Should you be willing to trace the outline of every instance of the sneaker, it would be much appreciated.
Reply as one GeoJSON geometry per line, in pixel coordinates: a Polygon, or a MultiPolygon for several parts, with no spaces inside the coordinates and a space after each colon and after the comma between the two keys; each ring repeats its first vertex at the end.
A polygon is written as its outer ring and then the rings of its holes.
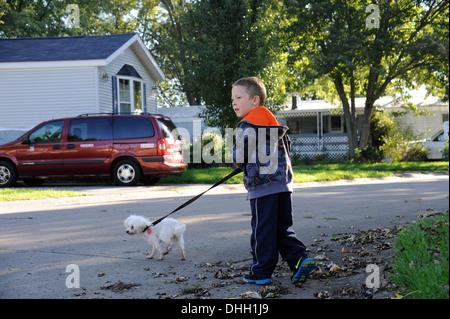
{"type": "Polygon", "coordinates": [[[249,275],[245,275],[243,279],[245,283],[254,283],[260,285],[268,284],[272,283],[272,280],[270,278],[266,278],[258,277],[252,274],[247,274],[249,275]]]}
{"type": "Polygon", "coordinates": [[[294,284],[299,281],[304,282],[309,278],[309,274],[314,270],[316,264],[314,260],[310,258],[306,258],[302,257],[303,258],[300,258],[295,268],[293,277],[291,279],[293,284],[294,284]]]}

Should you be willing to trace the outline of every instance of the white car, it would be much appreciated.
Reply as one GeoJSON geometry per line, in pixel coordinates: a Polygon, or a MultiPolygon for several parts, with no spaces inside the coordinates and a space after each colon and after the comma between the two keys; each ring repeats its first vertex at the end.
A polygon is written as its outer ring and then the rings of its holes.
{"type": "Polygon", "coordinates": [[[427,158],[430,160],[442,160],[443,156],[443,150],[447,144],[447,140],[444,135],[444,131],[442,130],[437,133],[429,140],[426,141],[424,145],[427,150],[427,158]]]}

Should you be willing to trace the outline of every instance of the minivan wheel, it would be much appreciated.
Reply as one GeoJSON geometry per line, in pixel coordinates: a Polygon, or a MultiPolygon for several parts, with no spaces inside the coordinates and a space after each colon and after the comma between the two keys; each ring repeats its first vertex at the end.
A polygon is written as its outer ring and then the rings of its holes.
{"type": "Polygon", "coordinates": [[[10,187],[14,185],[16,183],[17,179],[17,174],[13,165],[5,161],[0,161],[0,188],[5,187],[10,187]]]}
{"type": "Polygon", "coordinates": [[[135,186],[140,179],[140,169],[138,164],[131,160],[124,160],[117,163],[114,167],[113,172],[113,176],[115,183],[121,186],[135,186]]]}

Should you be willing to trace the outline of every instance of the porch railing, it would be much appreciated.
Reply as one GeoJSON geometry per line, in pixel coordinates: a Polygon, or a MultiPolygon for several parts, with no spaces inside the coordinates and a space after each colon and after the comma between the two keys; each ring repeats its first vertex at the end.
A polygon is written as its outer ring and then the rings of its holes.
{"type": "Polygon", "coordinates": [[[290,135],[292,142],[292,154],[300,158],[314,158],[320,156],[324,156],[328,159],[343,159],[347,158],[349,149],[348,138],[346,134],[324,134],[321,138],[316,134],[303,134],[299,135],[295,134],[296,135],[290,135]]]}

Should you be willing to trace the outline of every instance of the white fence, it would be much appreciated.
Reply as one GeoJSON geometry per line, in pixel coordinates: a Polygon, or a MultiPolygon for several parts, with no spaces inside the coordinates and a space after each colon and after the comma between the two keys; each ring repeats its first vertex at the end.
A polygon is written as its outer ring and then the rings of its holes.
{"type": "Polygon", "coordinates": [[[316,134],[304,134],[300,135],[290,135],[292,142],[292,154],[302,159],[305,158],[314,158],[320,156],[324,156],[328,159],[338,160],[347,158],[349,150],[348,138],[346,134],[324,134],[321,138],[316,134]]]}

